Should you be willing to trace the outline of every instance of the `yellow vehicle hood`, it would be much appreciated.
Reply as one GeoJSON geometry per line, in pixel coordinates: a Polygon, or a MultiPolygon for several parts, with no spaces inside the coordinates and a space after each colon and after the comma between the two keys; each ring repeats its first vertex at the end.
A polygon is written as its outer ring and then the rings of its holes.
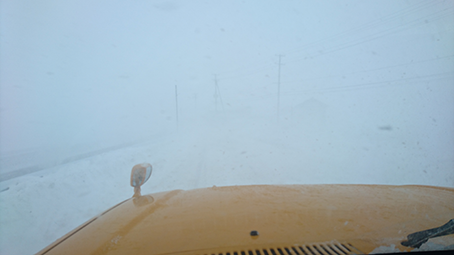
{"type": "MultiPolygon", "coordinates": [[[[235,186],[206,188],[186,191],[178,190],[142,196],[129,199],[117,205],[72,231],[43,250],[38,254],[236,254],[280,254],[303,254],[303,250],[329,254],[368,253],[380,246],[394,246],[402,251],[411,249],[399,244],[411,233],[443,225],[454,217],[454,189],[424,186],[345,185],[258,185],[256,186],[235,186]]],[[[449,245],[454,243],[454,236],[443,237],[449,245]]]]}

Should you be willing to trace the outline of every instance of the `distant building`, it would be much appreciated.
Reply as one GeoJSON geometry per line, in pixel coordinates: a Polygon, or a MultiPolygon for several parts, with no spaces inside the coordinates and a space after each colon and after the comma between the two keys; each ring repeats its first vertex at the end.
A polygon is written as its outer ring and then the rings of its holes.
{"type": "Polygon", "coordinates": [[[314,129],[323,128],[325,125],[326,110],[327,106],[323,103],[316,99],[312,98],[305,101],[293,107],[292,106],[291,119],[294,125],[297,125],[303,128],[314,129]]]}

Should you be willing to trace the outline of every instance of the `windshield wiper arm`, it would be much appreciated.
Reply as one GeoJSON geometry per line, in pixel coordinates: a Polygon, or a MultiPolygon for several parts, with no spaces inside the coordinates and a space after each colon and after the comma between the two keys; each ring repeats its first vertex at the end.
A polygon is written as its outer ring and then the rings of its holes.
{"type": "Polygon", "coordinates": [[[454,234],[454,219],[452,219],[445,224],[439,227],[431,229],[421,231],[410,234],[407,236],[407,240],[401,242],[401,244],[408,247],[419,248],[422,244],[426,242],[431,238],[447,235],[452,234],[454,234]]]}

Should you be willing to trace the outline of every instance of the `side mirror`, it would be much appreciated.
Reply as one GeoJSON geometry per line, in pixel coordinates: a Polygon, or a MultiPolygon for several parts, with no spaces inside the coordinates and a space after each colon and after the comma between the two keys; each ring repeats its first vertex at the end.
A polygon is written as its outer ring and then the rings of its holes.
{"type": "Polygon", "coordinates": [[[138,164],[133,167],[131,173],[131,186],[134,187],[134,193],[133,197],[137,197],[141,196],[140,191],[140,187],[148,180],[151,175],[152,170],[152,166],[148,163],[141,163],[143,164],[138,164]]]}

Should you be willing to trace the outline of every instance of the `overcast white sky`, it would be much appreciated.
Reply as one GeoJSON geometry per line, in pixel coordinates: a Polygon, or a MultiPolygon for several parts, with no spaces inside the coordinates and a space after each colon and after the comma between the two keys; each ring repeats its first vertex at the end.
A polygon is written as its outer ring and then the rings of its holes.
{"type": "Polygon", "coordinates": [[[454,131],[454,77],[454,28],[453,1],[447,1],[247,1],[159,1],[145,0],[123,1],[54,1],[6,0],[1,2],[0,73],[1,111],[0,148],[4,152],[34,148],[55,147],[109,140],[124,142],[175,128],[174,88],[178,85],[180,119],[214,110],[214,77],[216,73],[226,111],[248,111],[254,114],[275,114],[277,101],[278,55],[282,53],[281,80],[281,107],[283,111],[310,98],[316,98],[335,110],[347,120],[356,119],[366,122],[374,118],[373,125],[399,125],[398,121],[405,117],[408,126],[418,127],[420,133],[426,132],[436,124],[445,135],[454,131]]]}

